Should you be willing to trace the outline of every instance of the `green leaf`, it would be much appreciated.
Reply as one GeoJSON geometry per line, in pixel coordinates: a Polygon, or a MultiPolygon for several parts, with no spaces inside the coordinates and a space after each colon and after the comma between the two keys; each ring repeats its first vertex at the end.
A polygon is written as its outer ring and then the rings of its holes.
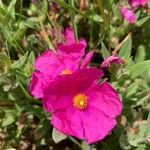
{"type": "Polygon", "coordinates": [[[145,48],[144,45],[140,45],[138,48],[137,52],[135,56],[135,62],[138,62],[136,63],[144,61],[146,56],[145,48]]]}
{"type": "Polygon", "coordinates": [[[61,141],[67,138],[68,137],[54,128],[52,134],[52,139],[53,139],[55,143],[59,143],[61,141]]]}
{"type": "Polygon", "coordinates": [[[34,67],[35,57],[35,56],[33,52],[32,51],[29,55],[29,56],[27,60],[27,62],[24,69],[26,73],[27,73],[30,77],[34,69],[33,65],[34,67]]]}
{"type": "Polygon", "coordinates": [[[147,60],[136,64],[129,68],[130,74],[131,72],[131,77],[134,78],[139,76],[143,74],[145,71],[150,70],[150,60],[147,60]]]}
{"type": "Polygon", "coordinates": [[[82,143],[82,150],[91,150],[91,146],[84,141],[82,143]]]}
{"type": "Polygon", "coordinates": [[[12,69],[20,68],[23,67],[23,64],[24,66],[28,56],[28,52],[18,60],[13,63],[12,65],[12,69]]]}
{"type": "Polygon", "coordinates": [[[18,42],[16,43],[20,42],[25,34],[26,30],[26,28],[19,28],[14,35],[11,42],[14,43],[15,43],[18,42]]]}
{"type": "Polygon", "coordinates": [[[125,58],[125,59],[129,59],[131,54],[132,46],[132,40],[131,36],[130,36],[127,41],[126,41],[122,47],[119,52],[119,56],[125,58]]]}
{"type": "Polygon", "coordinates": [[[13,17],[14,20],[15,18],[15,5],[17,0],[11,0],[11,1],[7,9],[8,14],[13,17]]]}
{"type": "Polygon", "coordinates": [[[6,113],[6,117],[2,120],[2,125],[3,127],[7,126],[11,124],[15,121],[14,116],[10,113],[6,113]]]}
{"type": "Polygon", "coordinates": [[[102,41],[101,45],[102,53],[103,58],[105,59],[110,56],[110,54],[106,47],[104,43],[102,41]]]}
{"type": "Polygon", "coordinates": [[[31,17],[26,20],[21,22],[22,26],[28,27],[29,28],[33,28],[37,30],[39,27],[39,19],[35,17],[31,17]]]}
{"type": "Polygon", "coordinates": [[[145,23],[146,22],[150,20],[150,16],[147,16],[141,19],[136,21],[137,28],[138,27],[139,27],[145,23]]]}
{"type": "MultiPolygon", "coordinates": [[[[2,0],[0,0],[0,8],[5,8],[4,3],[3,4],[2,0]]],[[[0,11],[0,13],[1,13],[1,12],[0,11]]]]}
{"type": "Polygon", "coordinates": [[[103,20],[101,16],[97,14],[94,14],[94,16],[90,15],[89,17],[92,17],[90,18],[97,22],[103,22],[103,20]]]}
{"type": "Polygon", "coordinates": [[[135,82],[131,84],[130,84],[128,88],[127,87],[127,91],[126,94],[127,92],[126,97],[127,97],[131,96],[136,93],[139,87],[139,83],[135,82]]]}

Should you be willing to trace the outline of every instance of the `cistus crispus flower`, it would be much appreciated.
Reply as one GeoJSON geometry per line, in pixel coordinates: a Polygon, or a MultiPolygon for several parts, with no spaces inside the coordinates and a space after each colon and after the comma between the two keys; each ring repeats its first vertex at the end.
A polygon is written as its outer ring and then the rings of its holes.
{"type": "Polygon", "coordinates": [[[129,22],[130,24],[134,24],[136,21],[136,17],[134,13],[134,11],[124,7],[121,7],[120,10],[120,12],[123,18],[129,22]]]}
{"type": "Polygon", "coordinates": [[[108,135],[109,135],[112,130],[117,124],[116,117],[121,114],[122,108],[122,103],[119,97],[117,92],[109,83],[105,82],[98,82],[103,75],[102,71],[96,68],[84,68],[78,70],[73,73],[66,76],[58,76],[49,84],[47,88],[44,89],[43,104],[44,108],[50,113],[52,113],[51,123],[55,128],[66,135],[70,135],[76,137],[80,139],[84,139],[90,144],[98,141],[104,139],[108,135]]]}

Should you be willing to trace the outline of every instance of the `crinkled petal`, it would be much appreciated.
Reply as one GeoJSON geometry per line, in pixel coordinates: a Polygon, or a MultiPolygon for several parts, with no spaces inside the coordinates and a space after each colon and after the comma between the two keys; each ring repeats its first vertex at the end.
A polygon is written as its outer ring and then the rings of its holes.
{"type": "Polygon", "coordinates": [[[42,98],[43,96],[43,90],[47,84],[47,82],[48,84],[50,80],[51,82],[51,78],[50,77],[39,72],[34,72],[32,75],[30,86],[30,91],[33,96],[37,98],[42,98]]]}
{"type": "Polygon", "coordinates": [[[123,105],[117,92],[109,83],[105,82],[104,82],[100,84],[95,86],[88,90],[88,93],[87,91],[89,98],[90,96],[91,101],[90,105],[100,110],[101,111],[107,116],[111,118],[115,118],[117,116],[121,114],[123,105]]]}
{"type": "Polygon", "coordinates": [[[92,51],[88,53],[85,57],[80,67],[81,68],[87,67],[91,61],[94,54],[94,51],[92,51]]]}
{"type": "Polygon", "coordinates": [[[108,135],[110,134],[112,130],[116,125],[116,120],[108,117],[109,116],[107,116],[101,111],[96,107],[89,106],[88,109],[87,109],[82,112],[81,113],[83,125],[85,136],[85,138],[88,144],[90,144],[98,141],[103,139],[108,135]]]}
{"type": "Polygon", "coordinates": [[[62,57],[61,61],[62,59],[61,63],[63,63],[63,65],[62,69],[65,70],[71,70],[73,72],[77,70],[78,68],[79,70],[80,60],[81,59],[77,59],[71,56],[67,56],[69,57],[62,57]]]}
{"type": "Polygon", "coordinates": [[[80,112],[79,110],[74,109],[72,105],[69,106],[65,108],[67,109],[63,110],[65,111],[57,112],[53,115],[52,120],[51,122],[54,127],[61,132],[65,134],[69,135],[82,139],[84,138],[84,132],[83,128],[82,123],[80,112]]]}
{"type": "Polygon", "coordinates": [[[103,68],[107,68],[111,67],[111,66],[113,63],[118,64],[124,64],[125,62],[123,59],[117,56],[112,56],[108,57],[102,62],[101,67],[103,68]]]}
{"type": "Polygon", "coordinates": [[[62,66],[61,65],[61,61],[56,53],[51,50],[49,50],[45,52],[40,56],[38,57],[35,63],[35,66],[36,70],[37,70],[45,74],[55,76],[57,75],[62,66]]]}
{"type": "Polygon", "coordinates": [[[67,57],[72,57],[77,59],[78,60],[82,60],[80,59],[84,56],[85,52],[85,46],[82,44],[72,44],[70,45],[60,45],[58,48],[58,55],[59,55],[67,57]]]}
{"type": "Polygon", "coordinates": [[[50,88],[52,89],[46,90],[45,94],[44,92],[43,101],[43,105],[45,109],[49,112],[54,113],[60,111],[60,112],[62,111],[63,112],[68,106],[72,105],[72,97],[73,97],[71,93],[66,94],[66,90],[65,92],[63,89],[59,89],[63,91],[59,92],[60,91],[55,91],[55,89],[50,88]],[[64,91],[64,95],[61,93],[64,91]],[[49,91],[50,90],[52,91],[49,91]]]}
{"type": "MultiPolygon", "coordinates": [[[[80,92],[86,90],[91,86],[96,83],[98,79],[99,79],[103,76],[103,72],[100,70],[96,68],[83,68],[85,69],[80,69],[69,75],[65,75],[57,76],[54,81],[51,82],[45,90],[44,93],[44,101],[50,101],[52,99],[51,95],[57,95],[61,96],[66,95],[69,93],[72,93],[72,90],[75,93],[80,92]],[[46,96],[47,95],[49,96],[46,96]]],[[[55,106],[51,106],[54,108],[55,108],[55,106]]]]}

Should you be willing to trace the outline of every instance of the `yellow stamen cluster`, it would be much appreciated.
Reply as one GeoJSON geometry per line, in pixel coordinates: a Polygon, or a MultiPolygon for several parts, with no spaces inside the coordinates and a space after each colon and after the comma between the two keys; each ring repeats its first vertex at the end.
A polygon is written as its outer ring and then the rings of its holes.
{"type": "Polygon", "coordinates": [[[65,75],[72,74],[72,71],[68,69],[64,70],[61,72],[61,75],[65,75]]]}
{"type": "Polygon", "coordinates": [[[74,95],[73,101],[73,105],[77,108],[81,110],[82,110],[86,108],[87,108],[88,102],[88,97],[84,94],[81,93],[77,94],[75,97],[74,95]]]}

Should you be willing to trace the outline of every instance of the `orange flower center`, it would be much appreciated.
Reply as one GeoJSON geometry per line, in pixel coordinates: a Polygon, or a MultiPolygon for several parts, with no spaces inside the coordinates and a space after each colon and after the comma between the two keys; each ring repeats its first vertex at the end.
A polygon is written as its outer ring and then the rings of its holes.
{"type": "Polygon", "coordinates": [[[77,108],[81,110],[85,109],[86,107],[87,109],[88,101],[88,97],[84,94],[80,93],[76,95],[75,95],[73,99],[73,105],[77,108]]]}
{"type": "Polygon", "coordinates": [[[64,70],[61,72],[61,75],[65,75],[72,74],[72,71],[68,69],[64,70]]]}

